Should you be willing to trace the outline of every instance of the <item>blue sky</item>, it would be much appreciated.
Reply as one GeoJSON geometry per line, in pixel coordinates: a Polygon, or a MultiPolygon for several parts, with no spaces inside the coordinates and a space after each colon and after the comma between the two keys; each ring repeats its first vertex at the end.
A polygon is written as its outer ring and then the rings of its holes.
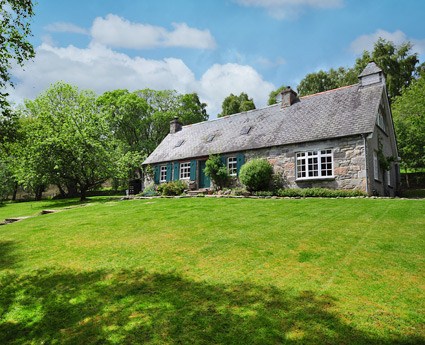
{"type": "Polygon", "coordinates": [[[202,100],[208,104],[208,111],[212,119],[219,112],[223,99],[231,93],[247,92],[258,107],[265,106],[270,91],[282,85],[296,86],[307,73],[338,66],[351,66],[364,49],[370,50],[379,35],[398,44],[409,39],[423,62],[425,55],[425,25],[423,19],[425,1],[405,0],[179,0],[40,0],[35,9],[36,14],[32,22],[33,42],[38,55],[22,69],[16,67],[13,71],[16,88],[10,92],[16,104],[27,98],[34,98],[51,84],[61,80],[99,93],[120,88],[132,90],[147,88],[158,89],[174,89],[182,93],[197,92],[202,100]]]}

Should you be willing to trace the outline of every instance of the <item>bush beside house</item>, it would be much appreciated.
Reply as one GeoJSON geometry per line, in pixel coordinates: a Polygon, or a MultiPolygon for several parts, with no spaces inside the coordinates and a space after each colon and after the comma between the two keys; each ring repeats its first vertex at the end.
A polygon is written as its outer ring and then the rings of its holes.
{"type": "Polygon", "coordinates": [[[273,167],[267,160],[263,159],[252,159],[246,163],[241,167],[240,172],[239,178],[241,183],[245,185],[248,191],[252,192],[269,190],[271,184],[273,173],[273,167]]]}

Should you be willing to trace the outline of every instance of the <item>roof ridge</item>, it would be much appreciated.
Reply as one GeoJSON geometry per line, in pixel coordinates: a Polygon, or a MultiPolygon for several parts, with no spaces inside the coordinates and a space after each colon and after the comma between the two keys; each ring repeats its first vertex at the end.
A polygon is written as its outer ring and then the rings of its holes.
{"type": "Polygon", "coordinates": [[[304,96],[301,96],[300,99],[303,99],[320,95],[336,91],[343,89],[349,88],[352,87],[357,86],[360,84],[358,83],[350,85],[344,86],[343,86],[333,89],[324,91],[317,93],[304,96]]]}
{"type": "Polygon", "coordinates": [[[213,119],[209,119],[205,121],[195,123],[182,126],[183,128],[186,127],[192,127],[194,126],[203,124],[207,122],[212,122],[220,120],[227,119],[231,117],[235,117],[258,111],[264,110],[264,109],[273,107],[279,105],[279,102],[278,104],[268,105],[264,107],[254,109],[237,113],[224,116],[215,118],[213,119]]]}

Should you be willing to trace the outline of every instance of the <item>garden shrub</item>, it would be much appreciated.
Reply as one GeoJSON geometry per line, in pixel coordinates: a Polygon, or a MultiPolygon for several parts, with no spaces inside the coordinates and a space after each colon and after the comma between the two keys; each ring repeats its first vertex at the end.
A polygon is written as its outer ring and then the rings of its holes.
{"type": "Polygon", "coordinates": [[[281,197],[349,197],[366,196],[366,194],[359,190],[336,190],[324,188],[303,188],[299,189],[279,189],[276,194],[281,197]]]}
{"type": "Polygon", "coordinates": [[[164,196],[177,196],[183,194],[184,190],[187,189],[187,185],[183,182],[179,180],[175,181],[173,181],[165,183],[160,184],[157,188],[158,193],[164,196]]]}
{"type": "Polygon", "coordinates": [[[205,175],[209,177],[213,182],[215,186],[219,189],[223,189],[228,184],[229,180],[229,175],[227,169],[227,167],[223,164],[219,155],[210,155],[207,161],[206,160],[206,165],[204,171],[205,175]]]}
{"type": "Polygon", "coordinates": [[[245,185],[248,190],[252,192],[269,190],[272,178],[273,172],[273,167],[267,160],[263,159],[254,159],[249,161],[242,166],[240,170],[239,178],[241,182],[245,185]]]}
{"type": "Polygon", "coordinates": [[[242,188],[239,187],[232,189],[231,194],[235,196],[246,196],[250,194],[245,188],[242,188]]]}
{"type": "Polygon", "coordinates": [[[256,191],[258,192],[254,192],[253,195],[263,197],[269,197],[274,196],[275,193],[272,191],[256,191]]]}
{"type": "Polygon", "coordinates": [[[158,195],[158,194],[155,188],[155,184],[154,183],[150,183],[152,184],[147,185],[144,190],[139,194],[142,196],[149,197],[158,195]]]}

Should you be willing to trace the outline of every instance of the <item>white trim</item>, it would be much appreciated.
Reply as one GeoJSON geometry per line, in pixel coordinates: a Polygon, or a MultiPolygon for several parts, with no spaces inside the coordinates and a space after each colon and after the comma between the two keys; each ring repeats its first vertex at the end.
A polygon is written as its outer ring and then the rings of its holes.
{"type": "Polygon", "coordinates": [[[179,179],[182,180],[189,180],[190,178],[190,161],[188,162],[184,162],[180,163],[179,175],[179,179]]]}
{"type": "Polygon", "coordinates": [[[375,180],[379,181],[379,165],[378,156],[376,151],[374,151],[373,154],[373,167],[374,175],[373,175],[375,180]]]}
{"type": "Polygon", "coordinates": [[[227,158],[227,170],[230,176],[237,176],[237,157],[232,156],[227,158]]]}
{"type": "Polygon", "coordinates": [[[334,179],[334,165],[333,150],[328,148],[328,149],[299,152],[296,153],[296,180],[298,181],[305,180],[334,179]]]}
{"type": "Polygon", "coordinates": [[[161,165],[160,168],[160,172],[159,181],[160,183],[165,182],[166,182],[167,174],[167,166],[165,165],[161,165]]]}

